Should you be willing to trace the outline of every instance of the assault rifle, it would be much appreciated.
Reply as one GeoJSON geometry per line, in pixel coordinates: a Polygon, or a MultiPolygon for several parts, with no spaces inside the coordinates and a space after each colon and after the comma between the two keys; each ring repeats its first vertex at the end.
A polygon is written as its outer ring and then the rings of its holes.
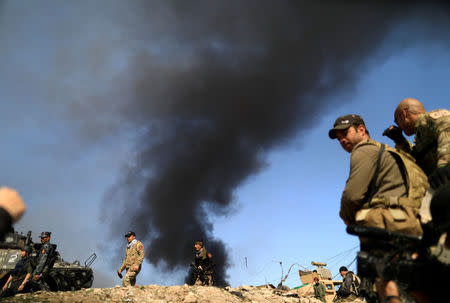
{"type": "Polygon", "coordinates": [[[360,293],[370,303],[379,301],[373,287],[376,278],[381,278],[386,281],[395,280],[402,295],[408,299],[407,293],[413,290],[427,293],[430,287],[436,289],[436,283],[441,279],[446,280],[450,271],[450,266],[439,262],[430,254],[429,247],[437,242],[438,236],[433,232],[431,225],[424,226],[424,234],[423,238],[413,236],[400,233],[390,232],[386,230],[372,227],[348,226],[346,231],[350,234],[359,236],[361,240],[361,250],[357,256],[357,270],[361,280],[360,293]]]}

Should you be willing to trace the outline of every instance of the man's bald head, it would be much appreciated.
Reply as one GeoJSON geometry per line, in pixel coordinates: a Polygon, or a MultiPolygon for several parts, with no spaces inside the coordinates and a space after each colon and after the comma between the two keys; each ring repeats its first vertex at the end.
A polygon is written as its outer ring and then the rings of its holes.
{"type": "Polygon", "coordinates": [[[406,98],[399,103],[396,110],[394,115],[395,123],[403,130],[406,135],[410,136],[415,133],[414,127],[417,120],[420,115],[426,112],[424,107],[422,103],[416,99],[412,98],[406,98]]]}
{"type": "Polygon", "coordinates": [[[414,114],[421,114],[425,113],[425,109],[423,105],[419,100],[412,98],[407,98],[403,100],[402,100],[398,106],[396,110],[396,113],[401,110],[404,109],[414,114]]]}

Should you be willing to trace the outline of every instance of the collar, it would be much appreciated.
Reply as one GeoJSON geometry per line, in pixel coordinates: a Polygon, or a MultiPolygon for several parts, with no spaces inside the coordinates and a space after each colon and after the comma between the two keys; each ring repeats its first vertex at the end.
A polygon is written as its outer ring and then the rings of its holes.
{"type": "Polygon", "coordinates": [[[127,249],[131,248],[137,241],[136,239],[133,239],[132,242],[128,243],[127,245],[127,249]]]}

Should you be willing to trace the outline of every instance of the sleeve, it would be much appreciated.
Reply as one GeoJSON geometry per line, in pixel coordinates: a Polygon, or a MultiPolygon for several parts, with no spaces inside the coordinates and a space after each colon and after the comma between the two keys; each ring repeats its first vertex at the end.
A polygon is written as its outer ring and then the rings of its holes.
{"type": "Polygon", "coordinates": [[[437,167],[448,166],[450,165],[450,115],[448,115],[443,117],[438,121],[436,126],[437,140],[437,164],[436,162],[437,167]]]}
{"type": "Polygon", "coordinates": [[[325,288],[324,284],[320,283],[319,286],[320,284],[319,291],[320,294],[323,298],[325,295],[325,288]]]}
{"type": "Polygon", "coordinates": [[[143,244],[141,242],[137,242],[139,243],[136,243],[136,252],[137,256],[135,266],[140,266],[142,263],[145,256],[145,253],[143,244]]]}
{"type": "Polygon", "coordinates": [[[355,214],[361,207],[364,202],[364,197],[368,189],[369,184],[374,174],[379,148],[375,145],[363,145],[356,148],[351,154],[350,167],[350,173],[343,193],[341,199],[340,217],[349,224],[353,224],[355,219],[355,214]]]}
{"type": "Polygon", "coordinates": [[[4,209],[0,207],[0,240],[2,240],[4,236],[4,234],[10,230],[12,225],[12,219],[9,213],[4,209]]]}
{"type": "Polygon", "coordinates": [[[35,276],[37,274],[41,274],[43,270],[46,263],[48,257],[50,253],[51,247],[50,245],[45,245],[41,248],[41,252],[38,263],[34,272],[35,276]]]}
{"type": "Polygon", "coordinates": [[[125,264],[126,258],[127,257],[125,257],[123,262],[121,266],[120,267],[120,271],[123,271],[126,267],[126,262],[125,264]]]}
{"type": "Polygon", "coordinates": [[[26,261],[25,270],[27,274],[30,273],[30,275],[33,271],[33,268],[31,262],[32,261],[28,261],[27,263],[26,261]]]}

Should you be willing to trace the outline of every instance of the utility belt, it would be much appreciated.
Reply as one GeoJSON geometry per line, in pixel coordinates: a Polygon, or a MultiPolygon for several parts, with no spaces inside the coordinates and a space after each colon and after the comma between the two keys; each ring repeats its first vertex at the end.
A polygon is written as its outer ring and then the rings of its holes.
{"type": "Polygon", "coordinates": [[[373,208],[383,206],[387,208],[397,208],[408,207],[413,209],[416,210],[420,209],[421,205],[421,200],[413,199],[406,197],[388,196],[390,197],[376,197],[374,198],[369,202],[364,203],[362,206],[363,209],[373,208]]]}

